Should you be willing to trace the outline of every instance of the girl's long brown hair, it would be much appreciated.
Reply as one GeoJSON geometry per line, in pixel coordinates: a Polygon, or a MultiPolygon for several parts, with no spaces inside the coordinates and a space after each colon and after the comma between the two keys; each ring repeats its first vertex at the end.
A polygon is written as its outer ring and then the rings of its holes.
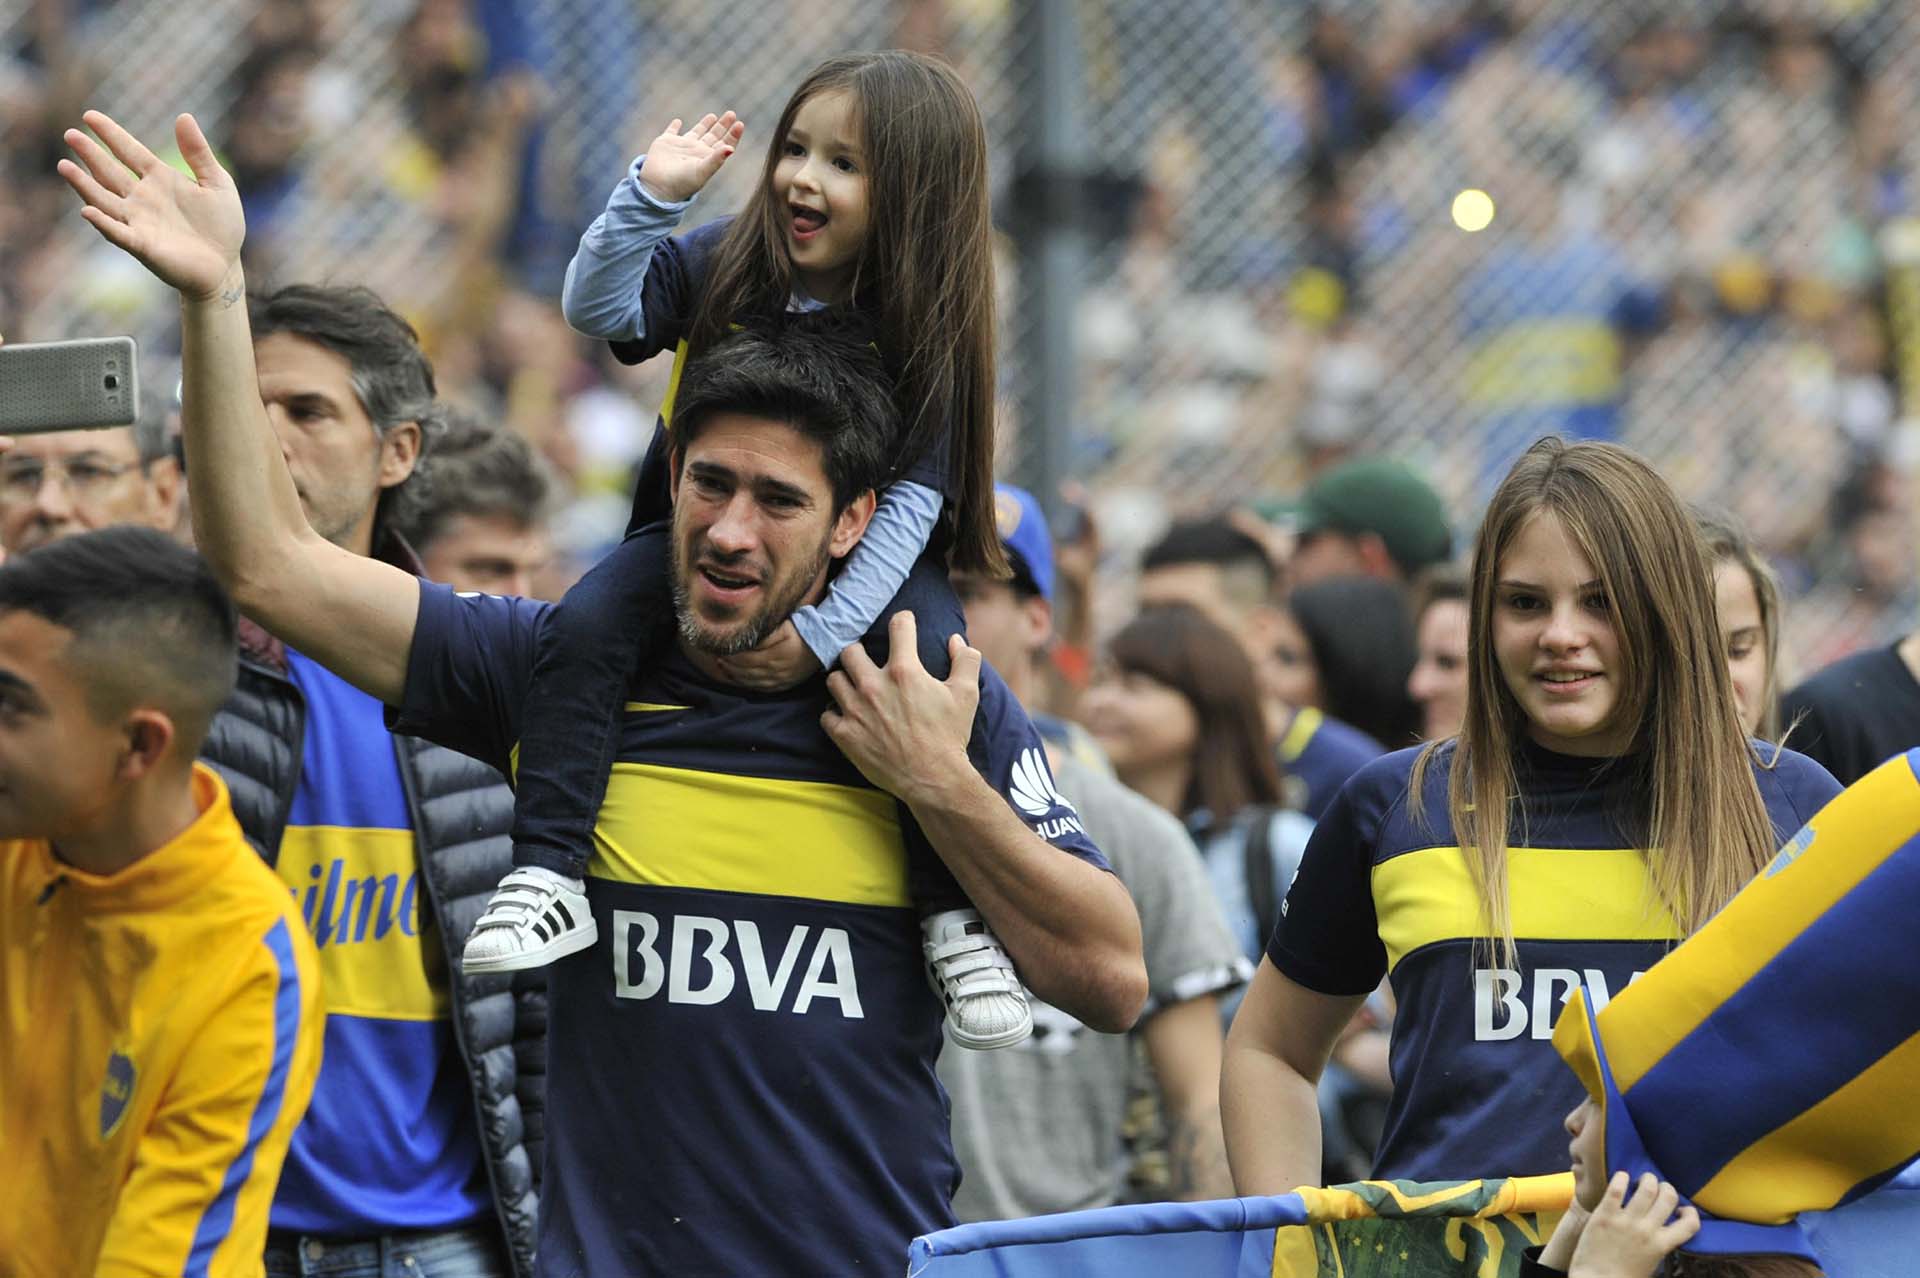
{"type": "MultiPolygon", "coordinates": [[[[1621,649],[1617,713],[1636,726],[1629,750],[1645,754],[1647,807],[1637,828],[1657,897],[1689,933],[1701,926],[1765,864],[1775,851],[1774,833],[1752,772],[1754,758],[1739,720],[1719,635],[1711,570],[1693,520],[1664,480],[1642,458],[1614,445],[1548,439],[1536,443],[1513,467],[1494,496],[1478,533],[1472,562],[1466,711],[1449,779],[1449,815],[1486,909],[1488,935],[1500,960],[1510,965],[1515,950],[1506,861],[1517,788],[1515,761],[1528,725],[1500,671],[1492,640],[1499,562],[1524,525],[1537,516],[1553,515],[1596,570],[1621,649]]],[[[1437,746],[1431,744],[1416,760],[1410,793],[1420,795],[1437,746]]]]}
{"type": "Polygon", "coordinates": [[[852,303],[874,319],[878,344],[894,384],[904,423],[895,474],[911,465],[947,435],[952,511],[950,567],[1005,578],[1010,572],[994,518],[995,294],[985,132],[974,96],[946,62],[921,54],[899,50],[836,56],[814,69],[794,92],[774,129],[760,180],[746,206],[721,238],[688,338],[695,352],[719,340],[741,316],[782,311],[795,284],[785,236],[789,212],[771,189],[774,172],[798,108],[819,92],[843,91],[851,95],[863,134],[870,228],[853,271],[852,303]]]}
{"type": "Polygon", "coordinates": [[[1179,692],[1192,705],[1197,721],[1195,753],[1182,817],[1204,806],[1217,822],[1225,822],[1250,804],[1279,805],[1281,798],[1281,781],[1268,739],[1253,667],[1237,640],[1194,608],[1180,605],[1150,608],[1119,632],[1108,645],[1109,658],[1120,671],[1142,674],[1179,692]]]}

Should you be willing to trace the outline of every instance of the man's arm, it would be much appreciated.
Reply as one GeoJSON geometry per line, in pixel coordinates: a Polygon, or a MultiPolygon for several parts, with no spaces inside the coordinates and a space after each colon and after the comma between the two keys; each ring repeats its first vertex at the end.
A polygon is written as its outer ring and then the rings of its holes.
{"type": "Polygon", "coordinates": [[[195,537],[199,549],[243,611],[278,636],[372,695],[391,704],[401,696],[418,603],[418,583],[405,572],[331,545],[309,527],[260,396],[239,258],[245,224],[237,191],[190,115],[176,119],[176,140],[193,176],[178,173],[103,113],[83,117],[106,146],[76,129],[64,137],[86,167],[62,159],[58,170],[85,203],[81,214],[107,240],[126,251],[181,295],[183,354],[183,419],[195,537]]]}
{"type": "Polygon", "coordinates": [[[1234,1190],[1226,1155],[1219,1101],[1222,1052],[1219,1000],[1209,993],[1155,1011],[1142,1027],[1141,1036],[1158,1088],[1167,1135],[1171,1180],[1169,1188],[1174,1200],[1199,1201],[1233,1196],[1234,1190]]]}
{"type": "Polygon", "coordinates": [[[871,782],[904,802],[966,894],[1001,940],[1033,993],[1101,1032],[1121,1032],[1131,1027],[1145,1001],[1147,986],[1139,921],[1130,896],[1114,875],[1052,846],[1026,825],[971,764],[966,748],[979,695],[981,654],[954,637],[952,673],[945,683],[935,680],[916,659],[914,617],[903,611],[890,623],[890,661],[883,671],[856,645],[847,649],[827,685],[838,706],[822,715],[824,729],[871,782]]]}
{"type": "Polygon", "coordinates": [[[166,1274],[197,1273],[234,1278],[258,1273],[272,1199],[293,1132],[307,1108],[320,1064],[324,1018],[317,967],[310,942],[283,919],[263,940],[257,962],[232,995],[203,1025],[138,1142],[131,1171],[120,1193],[94,1271],[98,1278],[157,1278],[166,1274]]]}

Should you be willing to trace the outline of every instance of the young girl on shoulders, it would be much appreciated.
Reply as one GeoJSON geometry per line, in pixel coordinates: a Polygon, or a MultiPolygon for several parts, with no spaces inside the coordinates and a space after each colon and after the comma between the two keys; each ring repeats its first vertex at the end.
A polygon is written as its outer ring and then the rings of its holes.
{"type": "MultiPolygon", "coordinates": [[[[466,971],[503,971],[540,966],[597,939],[582,880],[615,746],[625,680],[672,638],[666,543],[673,394],[684,365],[736,326],[826,311],[862,327],[893,376],[902,423],[893,475],[868,532],[821,604],[781,617],[750,571],[714,583],[762,615],[748,642],[721,656],[734,683],[767,691],[793,686],[833,665],[842,649],[865,638],[880,661],[891,615],[914,611],[923,663],[939,677],[948,670],[947,639],[963,627],[947,570],[1007,575],[993,510],[994,289],[984,130],[974,97],[947,65],[900,51],[834,57],[815,69],[795,91],[774,128],[760,178],[742,213],[672,235],[695,198],[733,154],[745,128],[732,112],[704,117],[689,131],[676,118],[633,165],[569,263],[562,303],[569,322],[631,364],[672,351],[674,374],[640,477],[627,539],[564,597],[540,653],[520,746],[514,865],[464,952],[466,971]]],[[[913,850],[914,893],[955,1041],[974,1047],[1000,1047],[1025,1037],[1032,1023],[1010,961],[928,846],[913,850]]]]}

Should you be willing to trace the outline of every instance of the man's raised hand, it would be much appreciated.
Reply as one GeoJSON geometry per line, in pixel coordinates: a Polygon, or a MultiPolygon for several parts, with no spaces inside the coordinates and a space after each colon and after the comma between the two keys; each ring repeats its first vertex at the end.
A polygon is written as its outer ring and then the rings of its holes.
{"type": "Polygon", "coordinates": [[[718,117],[710,113],[701,118],[692,129],[681,132],[682,121],[676,117],[647,149],[639,180],[647,191],[663,202],[676,203],[690,199],[711,180],[734,151],[744,131],[744,125],[731,110],[718,117]]]}
{"type": "Polygon", "coordinates": [[[82,120],[99,140],[78,129],[67,130],[63,137],[82,163],[61,159],[56,169],[85,203],[81,214],[106,239],[135,257],[159,278],[193,301],[240,295],[239,255],[246,228],[238,191],[191,115],[180,115],[175,122],[176,142],[193,176],[179,173],[103,112],[88,111],[82,120]]]}

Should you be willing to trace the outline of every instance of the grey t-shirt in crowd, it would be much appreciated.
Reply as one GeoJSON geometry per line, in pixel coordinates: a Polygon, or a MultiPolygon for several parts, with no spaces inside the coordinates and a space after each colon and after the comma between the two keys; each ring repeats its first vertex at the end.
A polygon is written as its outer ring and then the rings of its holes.
{"type": "Polygon", "coordinates": [[[1121,1134],[1128,1098],[1135,1036],[1160,1007],[1238,988],[1251,970],[1224,918],[1192,841],[1179,821],[1114,779],[1070,757],[1057,757],[1054,780],[1135,900],[1142,924],[1150,1000],[1133,1035],[1098,1034],[1038,998],[1032,1000],[1035,1028],[1031,1039],[1015,1047],[983,1052],[945,1047],[937,1070],[952,1099],[952,1139],[964,1174],[953,1207],[960,1221],[1012,1218],[1111,1205],[1122,1189],[1127,1160],[1121,1134]]]}

